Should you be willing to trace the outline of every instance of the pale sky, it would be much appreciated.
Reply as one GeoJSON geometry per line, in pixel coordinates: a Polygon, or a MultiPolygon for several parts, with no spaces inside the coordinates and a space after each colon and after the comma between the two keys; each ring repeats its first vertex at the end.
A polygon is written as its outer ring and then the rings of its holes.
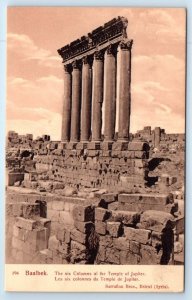
{"type": "Polygon", "coordinates": [[[50,134],[53,141],[61,139],[61,120],[63,89],[63,67],[57,49],[84,35],[113,18],[119,16],[128,17],[128,37],[134,40],[132,52],[132,77],[131,90],[132,94],[131,115],[131,132],[135,132],[145,126],[151,125],[152,127],[159,126],[166,129],[167,133],[184,132],[185,104],[185,17],[185,9],[150,9],[102,8],[28,7],[10,7],[8,11],[7,46],[7,130],[15,130],[21,134],[33,133],[35,137],[44,134],[50,134]]]}

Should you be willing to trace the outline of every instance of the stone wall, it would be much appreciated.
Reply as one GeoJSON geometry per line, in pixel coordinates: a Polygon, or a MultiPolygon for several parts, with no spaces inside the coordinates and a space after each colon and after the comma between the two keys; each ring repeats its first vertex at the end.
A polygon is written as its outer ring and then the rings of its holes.
{"type": "MultiPolygon", "coordinates": [[[[39,149],[36,149],[34,159],[36,162],[36,171],[39,173],[46,173],[46,180],[56,181],[80,188],[107,188],[110,190],[115,190],[122,187],[144,186],[148,175],[147,161],[149,148],[147,143],[140,142],[120,143],[116,142],[112,143],[92,143],[57,143],[51,142],[48,147],[43,143],[39,144],[39,149]]],[[[43,179],[43,174],[38,177],[43,179]]]]}
{"type": "Polygon", "coordinates": [[[174,229],[178,235],[182,233],[182,220],[177,221],[173,214],[177,210],[177,206],[171,195],[137,194],[122,194],[106,193],[98,195],[93,199],[88,199],[76,197],[63,197],[33,194],[18,194],[14,199],[14,194],[10,193],[7,200],[7,257],[7,262],[18,263],[72,264],[171,264],[174,260],[174,229]],[[44,211],[41,206],[45,207],[44,211]]]}

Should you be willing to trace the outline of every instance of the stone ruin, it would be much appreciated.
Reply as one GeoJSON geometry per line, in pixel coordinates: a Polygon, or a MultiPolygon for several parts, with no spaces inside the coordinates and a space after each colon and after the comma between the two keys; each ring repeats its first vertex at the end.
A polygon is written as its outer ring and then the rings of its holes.
{"type": "MultiPolygon", "coordinates": [[[[183,264],[184,234],[184,212],[179,210],[174,183],[178,180],[167,174],[158,173],[156,181],[151,174],[163,161],[150,150],[160,146],[161,129],[155,129],[155,139],[142,138],[142,131],[134,136],[129,133],[131,97],[130,91],[131,77],[131,52],[133,41],[128,39],[126,30],[128,22],[124,17],[118,17],[57,51],[63,57],[64,71],[64,86],[62,132],[61,142],[50,141],[49,135],[34,141],[27,135],[30,143],[24,139],[23,150],[20,143],[14,143],[16,136],[9,137],[8,150],[12,147],[19,149],[20,162],[8,175],[8,182],[6,206],[6,249],[7,263],[78,264],[183,264]],[[119,68],[119,116],[118,133],[115,133],[116,107],[116,97],[117,49],[120,53],[119,68]]],[[[7,167],[13,167],[7,158],[7,167]]]]}

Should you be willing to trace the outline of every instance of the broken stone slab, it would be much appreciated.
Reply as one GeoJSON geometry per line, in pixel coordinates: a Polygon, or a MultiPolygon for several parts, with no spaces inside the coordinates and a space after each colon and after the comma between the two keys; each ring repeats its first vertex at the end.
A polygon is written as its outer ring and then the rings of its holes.
{"type": "Polygon", "coordinates": [[[125,225],[130,225],[137,224],[139,222],[140,218],[140,214],[136,212],[130,211],[122,211],[116,210],[118,211],[112,211],[112,215],[111,216],[110,221],[121,222],[125,225]]]}
{"type": "Polygon", "coordinates": [[[18,227],[28,230],[33,230],[37,225],[37,224],[36,220],[26,219],[22,217],[18,217],[17,216],[15,225],[18,227]]]}
{"type": "Polygon", "coordinates": [[[146,211],[142,214],[141,215],[139,227],[141,228],[153,230],[158,232],[162,232],[165,229],[173,229],[175,226],[175,220],[173,216],[173,215],[170,214],[165,212],[152,210],[147,210],[149,211],[146,211]]]}
{"type": "Polygon", "coordinates": [[[92,221],[94,220],[94,208],[92,206],[88,206],[76,205],[75,207],[74,205],[73,214],[74,220],[85,222],[92,221]]]}
{"type": "Polygon", "coordinates": [[[143,244],[146,244],[150,242],[150,237],[151,231],[149,230],[141,229],[137,229],[129,227],[124,226],[124,234],[127,239],[131,241],[135,241],[143,244]]]}
{"type": "Polygon", "coordinates": [[[119,222],[107,222],[107,230],[109,234],[113,237],[118,237],[121,233],[121,228],[122,230],[121,223],[119,222]]]}

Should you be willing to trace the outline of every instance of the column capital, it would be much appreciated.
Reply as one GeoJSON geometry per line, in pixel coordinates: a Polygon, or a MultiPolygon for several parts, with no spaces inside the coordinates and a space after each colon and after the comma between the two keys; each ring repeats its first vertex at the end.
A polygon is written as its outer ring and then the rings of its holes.
{"type": "Polygon", "coordinates": [[[72,65],[70,64],[65,64],[64,67],[64,71],[67,73],[71,73],[72,69],[72,65]]]}
{"type": "Polygon", "coordinates": [[[124,40],[120,42],[120,46],[121,50],[131,50],[132,49],[133,41],[134,40],[130,40],[126,41],[124,40]]]}
{"type": "Polygon", "coordinates": [[[107,47],[106,51],[108,55],[113,55],[114,57],[117,53],[118,44],[111,44],[107,47]]]}
{"type": "Polygon", "coordinates": [[[73,70],[80,70],[82,66],[82,61],[78,60],[74,60],[72,64],[73,70]]]}
{"type": "Polygon", "coordinates": [[[101,50],[97,50],[94,54],[94,56],[95,60],[99,60],[103,61],[104,59],[104,52],[101,50]]]}
{"type": "Polygon", "coordinates": [[[84,56],[82,60],[84,65],[89,65],[91,68],[93,61],[93,56],[90,56],[86,55],[88,56],[84,56]]]}

